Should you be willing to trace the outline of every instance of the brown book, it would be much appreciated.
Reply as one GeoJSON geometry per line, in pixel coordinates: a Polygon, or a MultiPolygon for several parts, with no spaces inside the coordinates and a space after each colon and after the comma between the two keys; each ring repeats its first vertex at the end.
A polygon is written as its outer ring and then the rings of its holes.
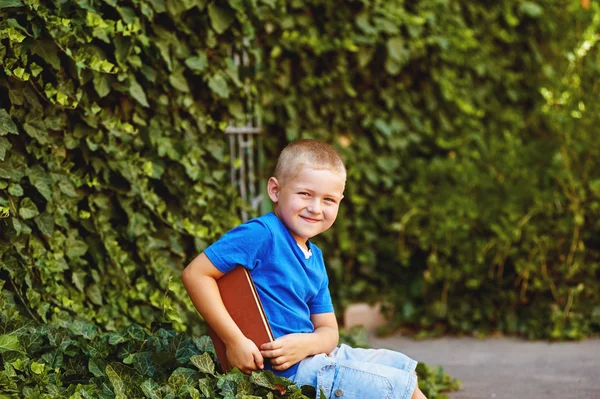
{"type": "MultiPolygon", "coordinates": [[[[273,341],[274,338],[259,297],[249,271],[245,268],[238,265],[235,269],[225,274],[216,281],[225,307],[234,321],[240,329],[244,335],[255,343],[259,349],[262,344],[273,341]]],[[[223,342],[209,325],[208,330],[214,346],[216,354],[222,369],[224,373],[231,368],[227,360],[225,346],[223,342]]]]}

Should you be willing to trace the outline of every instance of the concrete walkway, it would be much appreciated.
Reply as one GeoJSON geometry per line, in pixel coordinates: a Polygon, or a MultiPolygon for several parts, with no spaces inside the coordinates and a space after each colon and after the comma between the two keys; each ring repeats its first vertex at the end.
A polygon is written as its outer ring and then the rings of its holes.
{"type": "Polygon", "coordinates": [[[370,344],[376,348],[387,348],[400,351],[417,360],[432,365],[442,365],[446,372],[456,378],[462,380],[462,390],[447,395],[452,399],[480,399],[484,398],[501,399],[525,398],[542,399],[600,399],[600,339],[590,339],[579,342],[552,343],[537,341],[533,342],[512,338],[492,338],[481,340],[474,338],[445,338],[422,340],[415,340],[397,335],[381,338],[370,336],[370,344]]]}

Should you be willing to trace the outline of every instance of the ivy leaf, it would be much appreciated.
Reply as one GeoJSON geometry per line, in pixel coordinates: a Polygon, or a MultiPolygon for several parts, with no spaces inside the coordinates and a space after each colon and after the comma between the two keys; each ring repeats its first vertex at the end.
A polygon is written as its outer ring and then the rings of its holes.
{"type": "Polygon", "coordinates": [[[199,350],[203,352],[209,351],[213,351],[214,353],[214,347],[212,341],[209,336],[205,335],[204,335],[200,337],[194,336],[192,339],[194,343],[199,350]]]}
{"type": "Polygon", "coordinates": [[[152,352],[140,352],[133,355],[133,365],[135,369],[140,375],[145,376],[153,377],[156,373],[156,367],[152,359],[152,352]]]}
{"type": "Polygon", "coordinates": [[[46,236],[51,236],[54,230],[55,225],[54,216],[48,212],[44,212],[37,216],[34,220],[40,232],[46,236]]]}
{"type": "Polygon", "coordinates": [[[162,397],[157,394],[157,391],[158,393],[160,387],[155,381],[151,379],[146,379],[140,386],[145,396],[150,399],[159,399],[162,397]]]}
{"type": "Polygon", "coordinates": [[[229,90],[227,82],[224,77],[219,74],[210,78],[208,84],[210,89],[221,98],[229,98],[229,90]]]}
{"type": "Polygon", "coordinates": [[[2,353],[10,351],[21,351],[21,347],[17,336],[13,335],[0,335],[0,353],[2,353]]]}
{"type": "Polygon", "coordinates": [[[88,274],[83,271],[74,271],[72,274],[72,281],[75,286],[77,290],[83,293],[85,288],[85,276],[88,274]]]}
{"type": "Polygon", "coordinates": [[[167,11],[165,0],[150,0],[150,2],[157,13],[162,13],[167,11]]]}
{"type": "Polygon", "coordinates": [[[132,338],[135,340],[140,341],[144,341],[146,338],[146,334],[144,330],[140,325],[134,324],[127,328],[127,334],[132,338]]]}
{"type": "Polygon", "coordinates": [[[192,70],[200,72],[207,68],[208,66],[208,59],[205,53],[203,52],[199,52],[198,55],[187,58],[185,61],[186,66],[192,70]]]}
{"type": "Polygon", "coordinates": [[[226,31],[233,22],[235,17],[234,13],[228,8],[222,7],[212,2],[208,7],[208,11],[210,20],[213,28],[216,32],[220,34],[226,31]]]}
{"type": "Polygon", "coordinates": [[[0,9],[7,8],[16,7],[20,7],[25,5],[19,0],[0,0],[0,9]]]}
{"type": "Polygon", "coordinates": [[[126,386],[123,380],[116,371],[112,364],[106,366],[105,371],[114,389],[114,394],[115,392],[116,399],[127,399],[127,393],[126,386]]]}
{"type": "Polygon", "coordinates": [[[35,139],[41,144],[48,144],[49,140],[48,134],[47,130],[43,121],[38,119],[29,123],[24,123],[23,128],[27,134],[31,137],[35,139]]]}
{"type": "Polygon", "coordinates": [[[169,77],[169,81],[173,87],[182,92],[186,93],[190,92],[190,89],[187,80],[183,74],[183,71],[179,70],[172,73],[169,77]]]}
{"type": "Polygon", "coordinates": [[[43,363],[38,363],[34,361],[34,362],[31,363],[30,367],[33,373],[38,374],[42,374],[45,368],[45,364],[43,363]]]}
{"type": "Polygon", "coordinates": [[[269,379],[267,377],[266,372],[259,372],[253,371],[250,377],[250,381],[260,386],[265,387],[271,389],[275,389],[275,385],[271,383],[269,379]]]}
{"type": "Polygon", "coordinates": [[[214,381],[209,378],[202,378],[198,380],[198,386],[203,395],[204,396],[210,398],[215,397],[214,388],[212,383],[210,382],[214,381]]]}
{"type": "Polygon", "coordinates": [[[58,48],[53,40],[49,39],[42,40],[36,40],[32,47],[32,52],[40,56],[45,61],[52,66],[53,69],[57,71],[61,69],[61,63],[60,59],[58,55],[58,48]]]}
{"type": "Polygon", "coordinates": [[[398,63],[403,66],[409,59],[409,54],[405,46],[403,38],[397,37],[393,37],[388,40],[386,44],[388,55],[398,63]]]}
{"type": "Polygon", "coordinates": [[[25,220],[30,219],[38,215],[39,215],[39,211],[37,207],[33,201],[28,197],[25,198],[20,201],[19,211],[19,215],[25,220]]]}
{"type": "Polygon", "coordinates": [[[88,370],[96,377],[102,377],[106,376],[105,370],[106,370],[107,365],[105,361],[101,359],[95,358],[91,358],[88,363],[88,370]]]}
{"type": "Polygon", "coordinates": [[[92,303],[97,305],[99,306],[103,305],[103,298],[102,293],[98,285],[96,284],[92,284],[87,288],[86,293],[87,297],[89,298],[92,303]]]}
{"type": "Polygon", "coordinates": [[[9,133],[14,134],[18,134],[18,130],[16,125],[6,110],[7,109],[0,109],[0,136],[3,136],[9,133]]]}
{"type": "Polygon", "coordinates": [[[145,93],[142,87],[138,82],[133,75],[129,75],[129,80],[130,84],[129,88],[129,92],[136,101],[145,107],[150,107],[145,93]]]}
{"type": "MultiPolygon", "coordinates": [[[[93,84],[96,91],[99,97],[102,98],[109,94],[111,90],[111,76],[107,74],[96,72],[94,72],[93,84]]],[[[130,95],[131,93],[131,86],[130,88],[130,95]]]]}
{"type": "Polygon", "coordinates": [[[178,392],[183,390],[187,392],[187,387],[194,385],[194,381],[197,377],[197,373],[193,370],[188,368],[183,367],[179,367],[172,373],[168,380],[169,385],[173,387],[178,392]]]}
{"type": "Polygon", "coordinates": [[[19,197],[23,196],[24,192],[22,186],[19,184],[15,183],[11,183],[8,188],[8,191],[10,195],[14,196],[19,197]]]}
{"type": "Polygon", "coordinates": [[[71,259],[83,256],[88,250],[88,246],[84,241],[77,239],[77,233],[75,230],[71,230],[65,244],[66,255],[71,259]]]}
{"type": "Polygon", "coordinates": [[[526,15],[532,18],[537,18],[543,15],[543,10],[541,6],[533,2],[529,1],[524,1],[524,2],[520,4],[519,9],[526,15]]]}
{"type": "Polygon", "coordinates": [[[52,180],[41,165],[36,165],[29,169],[27,175],[31,183],[46,200],[49,201],[52,199],[52,189],[51,191],[52,180]]]}
{"type": "Polygon", "coordinates": [[[12,148],[12,144],[4,137],[0,137],[0,161],[4,161],[5,157],[6,151],[11,149],[12,148]]]}
{"type": "Polygon", "coordinates": [[[201,372],[213,375],[215,375],[215,365],[212,359],[208,353],[204,353],[201,355],[195,355],[190,358],[190,360],[194,366],[196,366],[201,372]]]}

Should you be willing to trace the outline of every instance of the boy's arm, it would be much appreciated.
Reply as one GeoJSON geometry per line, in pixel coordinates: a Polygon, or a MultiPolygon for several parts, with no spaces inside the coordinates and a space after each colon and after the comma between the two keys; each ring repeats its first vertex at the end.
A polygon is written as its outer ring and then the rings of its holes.
{"type": "Polygon", "coordinates": [[[232,366],[237,367],[243,372],[247,373],[264,367],[263,358],[255,344],[250,339],[246,338],[230,316],[224,305],[216,282],[224,273],[218,270],[204,253],[200,253],[185,269],[182,276],[183,283],[194,305],[206,322],[225,343],[228,360],[232,366]]]}
{"type": "Polygon", "coordinates": [[[309,356],[323,353],[328,354],[337,346],[339,339],[339,334],[337,320],[334,313],[311,314],[311,320],[315,328],[312,333],[302,333],[290,334],[277,338],[275,341],[261,345],[261,353],[264,357],[269,358],[273,369],[281,371],[288,368],[309,356]]]}

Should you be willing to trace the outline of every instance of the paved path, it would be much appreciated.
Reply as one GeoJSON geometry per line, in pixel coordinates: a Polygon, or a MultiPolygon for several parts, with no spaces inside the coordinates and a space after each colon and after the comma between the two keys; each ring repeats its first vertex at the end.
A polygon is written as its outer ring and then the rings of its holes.
{"type": "Polygon", "coordinates": [[[415,359],[431,365],[442,365],[446,372],[462,381],[462,390],[448,395],[452,399],[511,399],[515,398],[552,399],[600,399],[600,339],[590,339],[579,342],[552,343],[537,341],[533,342],[512,338],[492,338],[481,340],[474,338],[445,338],[422,340],[415,340],[397,335],[383,338],[371,336],[369,342],[374,347],[398,350],[415,359]]]}

